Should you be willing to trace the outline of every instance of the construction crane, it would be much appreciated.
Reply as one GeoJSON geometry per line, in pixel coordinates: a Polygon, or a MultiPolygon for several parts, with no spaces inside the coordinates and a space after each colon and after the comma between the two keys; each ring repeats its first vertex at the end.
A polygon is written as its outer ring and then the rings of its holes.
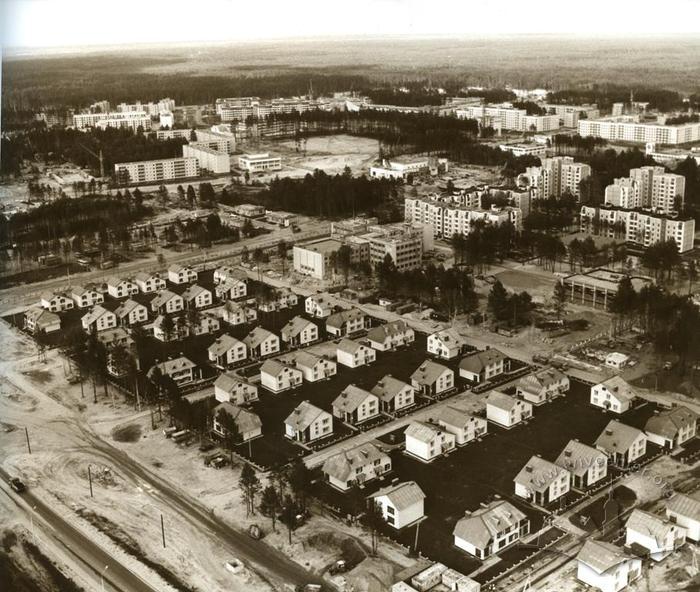
{"type": "Polygon", "coordinates": [[[102,149],[99,149],[99,154],[96,153],[82,144],[78,145],[84,149],[84,150],[99,160],[100,170],[100,178],[104,178],[105,174],[104,169],[104,162],[102,149]]]}

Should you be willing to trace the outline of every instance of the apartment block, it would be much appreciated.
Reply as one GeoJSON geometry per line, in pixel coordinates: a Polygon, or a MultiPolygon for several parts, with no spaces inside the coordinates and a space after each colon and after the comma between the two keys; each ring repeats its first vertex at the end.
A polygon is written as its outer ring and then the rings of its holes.
{"type": "Polygon", "coordinates": [[[183,157],[189,157],[196,158],[199,164],[200,170],[206,170],[215,174],[221,174],[230,173],[231,168],[230,163],[230,158],[228,154],[224,152],[217,151],[197,142],[182,146],[183,157]]]}
{"type": "Polygon", "coordinates": [[[140,127],[146,131],[151,129],[151,120],[149,115],[143,111],[121,113],[119,112],[105,113],[82,113],[73,115],[73,126],[77,129],[84,129],[97,127],[103,129],[108,127],[123,128],[129,128],[135,131],[140,127]]]}
{"type": "Polygon", "coordinates": [[[200,169],[198,159],[194,157],[177,158],[119,163],[114,164],[114,175],[118,183],[122,184],[155,182],[196,177],[200,175],[200,169]]]}
{"type": "Polygon", "coordinates": [[[667,125],[657,122],[643,123],[638,121],[633,117],[620,116],[608,118],[591,120],[587,119],[578,121],[578,134],[585,137],[589,136],[602,138],[612,141],[620,141],[643,144],[649,143],[674,145],[700,141],[700,122],[694,122],[677,125],[667,125]]]}

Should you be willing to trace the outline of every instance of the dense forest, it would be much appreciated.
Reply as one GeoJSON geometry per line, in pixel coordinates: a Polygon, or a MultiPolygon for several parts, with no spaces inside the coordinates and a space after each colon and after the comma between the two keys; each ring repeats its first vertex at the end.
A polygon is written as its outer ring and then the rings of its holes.
{"type": "Polygon", "coordinates": [[[567,89],[553,92],[548,95],[548,101],[554,103],[580,105],[590,103],[596,103],[602,110],[610,110],[613,103],[620,102],[628,103],[632,92],[635,101],[644,102],[649,102],[649,108],[664,111],[672,111],[678,109],[686,109],[690,107],[697,109],[700,104],[700,94],[691,95],[688,103],[684,103],[683,98],[680,93],[673,91],[656,88],[635,87],[593,84],[585,87],[567,89]]]}

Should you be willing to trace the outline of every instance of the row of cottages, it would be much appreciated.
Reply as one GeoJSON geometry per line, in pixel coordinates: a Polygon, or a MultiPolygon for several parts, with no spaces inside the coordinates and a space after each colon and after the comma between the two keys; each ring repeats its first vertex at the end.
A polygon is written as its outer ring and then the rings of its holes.
{"type": "Polygon", "coordinates": [[[456,358],[464,354],[468,347],[467,340],[454,329],[448,328],[429,335],[427,339],[427,352],[432,355],[447,360],[456,358]]]}
{"type": "Polygon", "coordinates": [[[314,323],[303,317],[299,316],[295,316],[282,328],[281,332],[282,340],[291,347],[301,347],[313,343],[319,339],[319,333],[318,326],[314,323]]]}
{"type": "Polygon", "coordinates": [[[308,382],[315,382],[329,378],[337,374],[337,365],[335,361],[329,359],[324,356],[320,356],[306,351],[300,351],[293,356],[295,366],[301,371],[304,379],[308,382]]]}
{"type": "Polygon", "coordinates": [[[611,420],[596,440],[595,447],[607,454],[612,464],[624,468],[634,463],[634,461],[644,456],[646,452],[647,438],[643,431],[627,425],[615,420],[611,420]]]}
{"type": "Polygon", "coordinates": [[[168,315],[159,315],[154,321],[152,325],[152,329],[154,337],[159,340],[165,342],[182,340],[190,335],[203,335],[217,332],[220,328],[221,324],[218,318],[211,314],[206,313],[197,318],[195,324],[185,323],[185,316],[171,317],[168,315]],[[171,327],[170,331],[166,331],[166,317],[171,327]]]}
{"type": "Polygon", "coordinates": [[[456,547],[479,559],[483,560],[516,543],[530,533],[530,522],[525,514],[508,501],[502,500],[497,500],[473,512],[469,512],[457,522],[453,531],[454,543],[456,547]]]}
{"type": "Polygon", "coordinates": [[[277,335],[262,327],[256,326],[243,340],[248,349],[250,359],[258,359],[272,355],[280,352],[280,340],[277,335]]]}
{"type": "Polygon", "coordinates": [[[231,277],[215,285],[214,289],[217,299],[222,300],[237,300],[247,297],[247,282],[231,277]]]}
{"type": "Polygon", "coordinates": [[[334,309],[334,305],[330,296],[324,293],[309,295],[305,300],[305,312],[311,316],[318,318],[326,318],[330,317],[334,309]]]}
{"type": "Polygon", "coordinates": [[[409,481],[401,483],[394,483],[375,492],[370,498],[376,505],[383,520],[390,526],[398,530],[415,524],[424,517],[424,502],[426,495],[415,481],[409,481]]]}
{"type": "Polygon", "coordinates": [[[72,298],[63,293],[58,292],[50,293],[47,292],[41,295],[40,300],[40,306],[52,313],[61,312],[74,309],[75,303],[72,298]]]}
{"type": "Polygon", "coordinates": [[[261,385],[274,393],[278,393],[295,388],[301,385],[303,381],[303,375],[301,370],[289,364],[277,359],[265,360],[260,369],[261,385]]]}
{"type": "Polygon", "coordinates": [[[545,506],[564,496],[571,490],[571,473],[559,465],[546,460],[537,455],[532,457],[514,479],[515,487],[515,494],[540,506],[545,506]]]}
{"type": "Polygon", "coordinates": [[[368,442],[337,454],[327,459],[322,468],[324,476],[330,485],[342,491],[346,491],[356,485],[362,486],[366,483],[385,475],[392,470],[392,464],[389,455],[373,444],[368,442]]]}
{"type": "Polygon", "coordinates": [[[198,375],[198,369],[196,364],[184,356],[180,356],[155,364],[149,371],[149,377],[157,367],[164,376],[168,376],[179,386],[194,382],[198,375]]]}
{"type": "Polygon", "coordinates": [[[224,334],[215,340],[208,348],[208,359],[217,367],[224,370],[247,359],[247,346],[241,341],[228,334],[224,334]]]}
{"type": "Polygon", "coordinates": [[[173,264],[167,269],[168,281],[173,284],[179,285],[197,282],[198,277],[198,272],[188,266],[183,266],[179,264],[173,264]]]}
{"type": "Polygon", "coordinates": [[[503,353],[498,350],[492,348],[482,351],[477,351],[467,355],[459,362],[459,373],[461,377],[473,384],[479,384],[492,379],[500,375],[509,370],[509,359],[503,353]]]}
{"type": "Polygon", "coordinates": [[[42,334],[49,334],[61,330],[61,320],[58,315],[45,308],[34,307],[29,309],[24,313],[23,324],[24,329],[28,332],[35,335],[42,334]]]}
{"type": "Polygon", "coordinates": [[[224,439],[228,437],[229,433],[227,427],[220,422],[222,412],[230,416],[231,420],[235,422],[236,430],[242,442],[247,442],[255,438],[262,436],[262,423],[258,415],[251,411],[238,406],[229,402],[222,402],[213,409],[213,421],[212,430],[218,436],[224,439]]]}
{"type": "Polygon", "coordinates": [[[130,298],[121,303],[114,312],[116,316],[119,325],[129,327],[145,323],[148,319],[148,310],[146,306],[130,298]]]}
{"type": "Polygon", "coordinates": [[[372,419],[376,417],[380,414],[379,401],[378,397],[372,393],[358,387],[353,384],[349,384],[332,403],[332,408],[333,416],[344,422],[355,425],[372,419]]]}
{"type": "Polygon", "coordinates": [[[438,396],[453,389],[455,385],[454,380],[454,372],[449,368],[430,360],[425,360],[411,376],[411,383],[415,391],[425,396],[431,397],[438,396]]]}
{"type": "Polygon", "coordinates": [[[425,462],[430,462],[439,456],[447,453],[454,449],[456,444],[456,440],[455,435],[437,425],[427,422],[414,421],[408,426],[404,432],[405,438],[405,452],[425,462]]]}
{"type": "Polygon", "coordinates": [[[258,317],[257,310],[255,307],[245,305],[228,300],[220,311],[222,319],[229,324],[235,326],[252,323],[256,321],[258,317]]]}
{"type": "Polygon", "coordinates": [[[648,419],[645,425],[645,432],[649,441],[654,443],[668,450],[672,450],[694,438],[697,433],[698,414],[684,406],[681,406],[660,412],[648,419]]]}
{"type": "Polygon", "coordinates": [[[259,310],[263,312],[275,312],[281,310],[295,307],[298,302],[298,295],[288,288],[279,288],[274,291],[274,295],[269,299],[262,302],[258,305],[259,310]]]}
{"type": "Polygon", "coordinates": [[[399,319],[371,329],[367,334],[367,339],[371,347],[379,351],[387,351],[392,350],[409,345],[415,341],[415,334],[413,329],[404,321],[399,319]]]}
{"type": "Polygon", "coordinates": [[[491,390],[486,399],[486,413],[487,419],[505,428],[511,428],[532,417],[533,411],[533,406],[528,402],[497,390],[491,390]]]}
{"type": "Polygon", "coordinates": [[[356,308],[352,308],[338,312],[327,317],[326,322],[326,332],[333,337],[343,337],[352,335],[364,330],[367,326],[368,317],[360,310],[356,308]]]}
{"type": "Polygon", "coordinates": [[[165,279],[161,277],[159,273],[155,272],[139,272],[134,276],[134,280],[140,291],[140,292],[145,294],[158,292],[166,288],[166,283],[165,279]]]}
{"type": "Polygon", "coordinates": [[[387,413],[394,413],[409,408],[415,404],[415,390],[412,385],[395,378],[391,375],[387,374],[372,388],[371,392],[379,399],[381,411],[387,413]]]}
{"type": "Polygon", "coordinates": [[[86,314],[81,319],[81,324],[84,330],[88,332],[98,332],[117,327],[117,318],[114,312],[106,309],[100,305],[96,305],[86,314]]]}
{"type": "Polygon", "coordinates": [[[129,278],[121,278],[114,276],[107,278],[106,285],[108,294],[114,298],[119,299],[133,296],[139,293],[139,288],[135,281],[129,278]]]}
{"type": "Polygon", "coordinates": [[[449,405],[442,409],[438,418],[438,425],[446,431],[454,435],[456,446],[462,446],[486,434],[487,432],[487,420],[481,417],[474,415],[463,409],[449,405]]]}
{"type": "Polygon", "coordinates": [[[638,395],[634,388],[622,378],[618,374],[598,384],[592,386],[590,394],[590,403],[595,406],[616,413],[620,414],[629,410],[638,395]]]}
{"type": "Polygon", "coordinates": [[[539,370],[520,379],[517,384],[516,391],[517,395],[533,405],[541,405],[557,397],[566,393],[570,388],[570,381],[567,375],[557,369],[551,368],[545,368],[539,370]]]}
{"type": "Polygon", "coordinates": [[[376,359],[376,350],[366,345],[356,341],[345,338],[337,345],[336,351],[338,363],[351,368],[355,368],[373,363],[376,359]]]}
{"type": "Polygon", "coordinates": [[[331,414],[326,411],[319,408],[307,401],[302,401],[285,420],[285,436],[293,441],[301,443],[311,443],[321,438],[329,436],[333,433],[333,418],[331,414]]]}
{"type": "Polygon", "coordinates": [[[227,372],[219,375],[214,383],[214,395],[216,400],[220,402],[228,402],[237,405],[242,405],[251,403],[259,399],[258,387],[244,380],[238,375],[232,372],[227,372]]]}

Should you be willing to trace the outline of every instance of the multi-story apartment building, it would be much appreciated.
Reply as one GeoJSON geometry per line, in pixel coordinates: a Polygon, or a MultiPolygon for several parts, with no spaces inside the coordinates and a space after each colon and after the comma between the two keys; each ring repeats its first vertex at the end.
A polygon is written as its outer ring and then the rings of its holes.
{"type": "Polygon", "coordinates": [[[640,207],[647,208],[651,207],[652,197],[653,178],[656,175],[664,174],[665,171],[663,167],[657,166],[645,166],[635,169],[631,169],[629,173],[629,178],[637,183],[639,190],[641,204],[640,207]]]}
{"type": "Polygon", "coordinates": [[[155,117],[164,112],[172,112],[176,106],[175,101],[169,98],[165,98],[155,102],[142,103],[139,101],[133,104],[121,103],[117,106],[117,111],[121,113],[140,112],[145,112],[151,117],[155,117]]]}
{"type": "Polygon", "coordinates": [[[628,210],[611,207],[582,206],[580,215],[581,230],[590,234],[615,238],[624,237],[626,241],[648,247],[660,241],[674,240],[680,253],[688,251],[693,248],[695,230],[695,220],[691,218],[683,219],[655,213],[638,210],[628,210]]]}
{"type": "Polygon", "coordinates": [[[651,208],[657,211],[668,213],[680,211],[683,207],[685,192],[685,177],[674,173],[662,173],[654,175],[652,180],[651,201],[651,208]]]}
{"type": "Polygon", "coordinates": [[[576,162],[572,157],[554,157],[543,160],[541,167],[528,167],[525,174],[529,187],[534,190],[534,197],[541,198],[559,197],[568,193],[580,200],[580,182],[591,175],[591,169],[588,164],[576,162]]]}
{"type": "Polygon", "coordinates": [[[183,157],[187,158],[189,157],[196,158],[198,162],[200,170],[206,170],[215,174],[219,174],[230,173],[231,168],[229,154],[213,149],[198,142],[182,146],[183,157]]]}
{"type": "Polygon", "coordinates": [[[82,113],[73,115],[73,126],[77,129],[84,129],[94,127],[98,127],[104,129],[108,127],[125,128],[129,128],[135,131],[140,127],[146,131],[151,129],[151,120],[149,115],[143,111],[122,113],[118,112],[108,113],[82,113]]]}
{"type": "Polygon", "coordinates": [[[120,184],[156,182],[177,179],[197,177],[200,173],[199,160],[193,156],[178,158],[120,163],[114,164],[114,176],[120,184]]]}
{"type": "Polygon", "coordinates": [[[555,114],[559,116],[561,126],[569,128],[576,128],[580,119],[598,119],[600,116],[600,112],[596,105],[585,105],[545,104],[544,107],[550,114],[555,114]]]}
{"type": "Polygon", "coordinates": [[[578,134],[585,137],[589,136],[602,138],[613,141],[621,141],[644,144],[646,143],[675,145],[700,141],[700,122],[694,122],[677,125],[666,125],[658,122],[644,123],[639,122],[633,117],[613,117],[602,119],[592,119],[578,120],[578,134]]]}
{"type": "Polygon", "coordinates": [[[456,116],[461,119],[476,119],[482,126],[491,127],[497,130],[532,131],[544,132],[559,129],[560,125],[560,119],[558,115],[528,115],[525,109],[517,109],[508,104],[502,105],[471,105],[455,111],[456,116]]]}
{"type": "Polygon", "coordinates": [[[631,178],[619,178],[614,180],[614,184],[606,186],[605,195],[605,204],[608,205],[625,209],[633,209],[642,207],[641,186],[637,181],[631,178]]]}

